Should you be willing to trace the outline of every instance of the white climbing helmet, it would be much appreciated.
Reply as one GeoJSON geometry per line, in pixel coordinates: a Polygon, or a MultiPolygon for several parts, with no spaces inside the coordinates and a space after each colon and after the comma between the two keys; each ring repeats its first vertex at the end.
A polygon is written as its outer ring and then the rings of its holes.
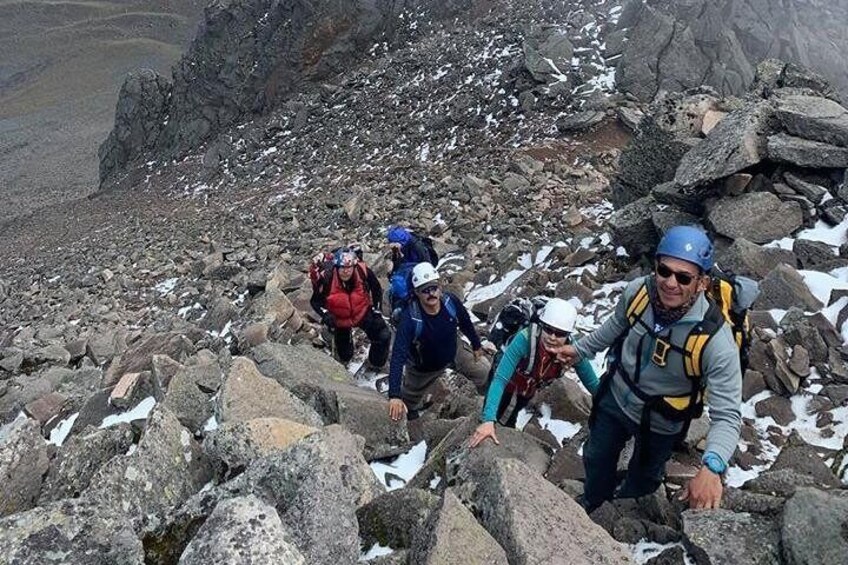
{"type": "Polygon", "coordinates": [[[417,289],[430,283],[439,281],[440,276],[436,269],[430,263],[425,262],[419,263],[413,268],[412,275],[412,282],[413,288],[417,289]]]}
{"type": "Polygon", "coordinates": [[[539,318],[542,323],[557,329],[570,333],[574,331],[576,325],[578,314],[576,309],[572,304],[565,300],[558,298],[552,298],[547,302],[542,311],[539,318]]]}

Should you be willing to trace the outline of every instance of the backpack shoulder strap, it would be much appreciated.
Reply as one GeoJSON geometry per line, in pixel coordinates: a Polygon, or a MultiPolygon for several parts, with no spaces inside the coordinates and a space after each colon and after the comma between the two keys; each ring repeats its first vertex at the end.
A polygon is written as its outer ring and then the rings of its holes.
{"type": "Polygon", "coordinates": [[[538,350],[538,344],[540,332],[540,326],[536,323],[531,323],[528,327],[529,351],[528,361],[527,364],[528,370],[532,370],[535,364],[536,357],[538,350]]]}
{"type": "Polygon", "coordinates": [[[684,346],[685,353],[684,358],[684,365],[686,376],[691,379],[698,380],[703,377],[702,358],[703,349],[709,341],[719,330],[725,322],[720,306],[714,301],[708,298],[709,307],[702,321],[694,326],[687,337],[684,346]]]}
{"type": "Polygon", "coordinates": [[[411,319],[414,325],[414,342],[417,342],[420,338],[423,331],[423,320],[420,307],[417,300],[410,300],[409,305],[409,310],[411,319]]]}
{"type": "Polygon", "coordinates": [[[457,320],[457,309],[455,304],[450,295],[446,295],[443,300],[443,304],[447,311],[449,315],[453,320],[457,320]]]}
{"type": "Polygon", "coordinates": [[[646,310],[650,302],[650,298],[647,286],[647,284],[643,283],[629,302],[626,309],[626,316],[628,321],[628,325],[631,327],[638,321],[646,310]]]}

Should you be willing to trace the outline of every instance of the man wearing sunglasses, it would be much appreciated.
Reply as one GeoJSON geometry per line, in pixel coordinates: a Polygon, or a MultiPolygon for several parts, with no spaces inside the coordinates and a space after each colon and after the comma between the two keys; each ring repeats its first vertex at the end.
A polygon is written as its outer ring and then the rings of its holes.
{"type": "Polygon", "coordinates": [[[419,263],[413,269],[411,279],[414,295],[401,313],[392,349],[389,376],[389,417],[396,422],[406,413],[411,436],[417,435],[417,418],[428,389],[456,359],[458,350],[457,328],[471,341],[476,370],[464,371],[464,375],[472,380],[480,391],[484,387],[489,365],[481,360],[482,350],[481,341],[467,311],[458,297],[442,289],[439,274],[430,263],[419,263]]]}
{"type": "Polygon", "coordinates": [[[693,415],[689,409],[704,401],[703,394],[687,376],[686,363],[699,363],[702,386],[706,387],[710,421],[702,467],[680,494],[694,508],[718,508],[723,493],[722,476],[738,442],[741,425],[741,372],[739,352],[729,325],[722,320],[701,350],[698,361],[686,357],[685,342],[691,333],[704,326],[708,317],[715,319],[714,311],[705,295],[713,262],[713,245],[704,232],[693,226],[676,226],[667,231],[657,248],[655,274],[635,280],[627,286],[612,315],[593,333],[558,351],[566,363],[589,358],[610,347],[609,367],[594,398],[588,438],[583,455],[586,474],[584,505],[589,512],[616,494],[616,468],[619,455],[628,439],[635,436],[635,450],[617,497],[639,497],[654,492],[661,482],[667,460],[684,426],[693,415]],[[635,324],[631,317],[638,293],[649,303],[635,324]]]}
{"type": "MultiPolygon", "coordinates": [[[[488,392],[480,424],[471,439],[470,446],[475,447],[488,438],[499,444],[495,431],[494,421],[503,417],[514,395],[517,403],[505,424],[508,427],[515,427],[518,413],[530,402],[537,390],[549,384],[562,375],[567,366],[553,353],[558,348],[571,342],[571,337],[576,325],[578,314],[575,307],[564,299],[554,298],[547,302],[536,320],[512,337],[499,363],[488,392]]],[[[575,370],[584,385],[590,393],[594,394],[598,384],[597,374],[586,359],[575,365],[575,370]]]]}

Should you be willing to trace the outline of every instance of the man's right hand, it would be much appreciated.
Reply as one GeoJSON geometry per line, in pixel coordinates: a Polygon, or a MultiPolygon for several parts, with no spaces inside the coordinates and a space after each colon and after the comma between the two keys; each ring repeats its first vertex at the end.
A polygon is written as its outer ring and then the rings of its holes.
{"type": "Polygon", "coordinates": [[[403,415],[408,411],[405,404],[402,399],[396,398],[391,398],[389,401],[389,415],[392,421],[399,421],[403,415]]]}
{"type": "Polygon", "coordinates": [[[322,316],[322,323],[326,326],[331,329],[335,329],[336,322],[335,318],[331,312],[327,311],[322,316]]]}
{"type": "Polygon", "coordinates": [[[561,346],[552,348],[550,351],[555,354],[559,361],[569,366],[575,364],[579,359],[579,354],[574,346],[569,344],[566,344],[561,346]]]}

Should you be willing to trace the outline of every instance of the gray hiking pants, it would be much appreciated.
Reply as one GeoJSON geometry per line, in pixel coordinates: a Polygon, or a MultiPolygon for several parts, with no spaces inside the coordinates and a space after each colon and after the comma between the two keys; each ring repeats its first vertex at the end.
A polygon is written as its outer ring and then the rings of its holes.
{"type": "MultiPolygon", "coordinates": [[[[445,368],[433,371],[422,371],[409,364],[404,367],[401,391],[401,396],[407,408],[407,420],[413,420],[419,417],[419,412],[430,388],[437,380],[445,374],[445,368]]],[[[457,353],[455,361],[456,371],[471,381],[475,386],[479,394],[485,396],[490,363],[485,357],[476,362],[470,347],[458,338],[457,353]]]]}

